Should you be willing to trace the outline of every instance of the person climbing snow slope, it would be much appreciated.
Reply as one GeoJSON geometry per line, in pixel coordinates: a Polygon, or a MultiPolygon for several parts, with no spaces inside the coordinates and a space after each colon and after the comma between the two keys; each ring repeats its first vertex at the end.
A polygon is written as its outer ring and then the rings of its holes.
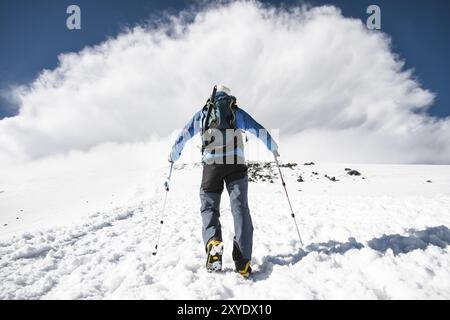
{"type": "Polygon", "coordinates": [[[237,105],[235,97],[231,95],[230,89],[223,85],[215,86],[211,96],[204,107],[196,113],[186,125],[177,138],[169,155],[169,162],[173,163],[178,160],[186,142],[199,132],[202,136],[202,157],[203,171],[200,192],[202,224],[202,234],[207,255],[206,268],[208,272],[220,271],[222,267],[222,261],[223,247],[220,218],[220,199],[225,185],[229,194],[231,207],[234,223],[234,236],[232,256],[238,273],[247,278],[251,273],[251,261],[253,241],[253,226],[248,204],[248,183],[247,166],[245,162],[242,131],[249,131],[259,138],[274,155],[278,157],[278,146],[272,138],[268,131],[241,108],[237,105]]]}

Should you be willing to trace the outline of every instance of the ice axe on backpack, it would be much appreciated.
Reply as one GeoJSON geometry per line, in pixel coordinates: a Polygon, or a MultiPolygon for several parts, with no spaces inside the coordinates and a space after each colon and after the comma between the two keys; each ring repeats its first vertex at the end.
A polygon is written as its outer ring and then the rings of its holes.
{"type": "Polygon", "coordinates": [[[217,91],[217,86],[216,84],[213,88],[213,90],[210,99],[209,98],[206,105],[207,107],[207,113],[205,118],[205,122],[203,128],[204,131],[208,130],[207,129],[206,127],[209,119],[211,115],[212,110],[215,102],[215,99],[217,91]]]}
{"type": "Polygon", "coordinates": [[[210,98],[208,99],[204,108],[207,108],[207,112],[203,123],[202,130],[202,140],[203,138],[202,145],[202,154],[203,154],[205,147],[206,144],[204,140],[205,135],[204,134],[208,128],[207,129],[209,118],[211,117],[211,113],[214,107],[215,99],[217,91],[217,85],[214,85],[212,93],[210,98]]]}

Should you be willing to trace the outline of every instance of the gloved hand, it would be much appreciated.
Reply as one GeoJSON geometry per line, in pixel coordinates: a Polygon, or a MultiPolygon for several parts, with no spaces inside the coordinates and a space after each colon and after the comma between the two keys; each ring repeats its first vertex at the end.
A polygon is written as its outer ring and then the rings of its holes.
{"type": "Polygon", "coordinates": [[[274,156],[278,158],[279,156],[280,158],[280,153],[279,155],[278,150],[274,150],[273,152],[274,156]]]}

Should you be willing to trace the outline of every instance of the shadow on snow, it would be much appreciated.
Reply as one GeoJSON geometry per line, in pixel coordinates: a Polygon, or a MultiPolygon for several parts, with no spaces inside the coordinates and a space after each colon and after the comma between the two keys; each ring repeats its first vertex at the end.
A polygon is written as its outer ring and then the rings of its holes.
{"type": "Polygon", "coordinates": [[[278,265],[282,266],[295,264],[301,260],[311,252],[316,252],[328,255],[335,254],[344,254],[348,251],[354,249],[359,249],[367,247],[379,252],[384,253],[389,249],[393,250],[394,255],[410,252],[417,249],[424,249],[430,245],[434,245],[443,248],[450,244],[450,230],[445,226],[439,226],[435,227],[429,227],[424,230],[408,229],[404,236],[398,234],[386,235],[369,240],[366,245],[359,242],[353,237],[349,238],[347,242],[344,243],[331,240],[327,242],[310,244],[304,249],[300,249],[296,254],[287,254],[271,255],[264,257],[261,265],[260,270],[254,272],[253,279],[257,281],[267,279],[273,271],[273,266],[278,265]]]}

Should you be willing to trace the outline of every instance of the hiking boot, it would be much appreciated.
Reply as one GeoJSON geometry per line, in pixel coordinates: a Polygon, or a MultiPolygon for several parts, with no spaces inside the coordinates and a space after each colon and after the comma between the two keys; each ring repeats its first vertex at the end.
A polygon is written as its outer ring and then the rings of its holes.
{"type": "Polygon", "coordinates": [[[248,278],[250,275],[252,271],[250,264],[250,260],[243,260],[239,261],[235,261],[236,271],[237,272],[245,278],[248,278]]]}
{"type": "Polygon", "coordinates": [[[232,256],[235,263],[235,267],[236,267],[235,271],[242,275],[244,278],[248,278],[250,275],[252,270],[250,266],[250,259],[246,259],[244,258],[237,242],[234,239],[233,246],[232,256]]]}
{"type": "Polygon", "coordinates": [[[223,242],[219,240],[210,240],[207,245],[207,257],[206,268],[208,272],[214,272],[221,271],[222,269],[222,262],[223,246],[223,242]]]}

